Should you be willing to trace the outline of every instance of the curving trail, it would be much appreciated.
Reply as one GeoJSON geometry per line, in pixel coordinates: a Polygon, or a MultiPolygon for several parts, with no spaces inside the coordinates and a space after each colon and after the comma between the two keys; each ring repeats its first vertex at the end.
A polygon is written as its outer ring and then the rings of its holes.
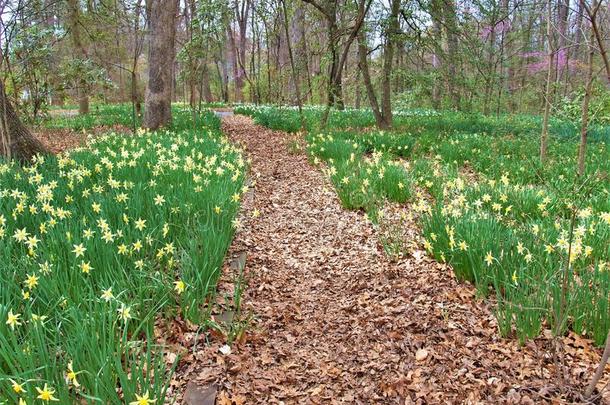
{"type": "Polygon", "coordinates": [[[568,361],[568,381],[563,393],[558,389],[563,383],[554,378],[555,368],[549,349],[552,341],[541,338],[522,347],[515,341],[499,338],[491,307],[476,299],[473,287],[456,282],[450,269],[418,254],[393,262],[386,257],[377,241],[376,231],[362,214],[345,211],[321,172],[309,164],[305,155],[288,153],[287,134],[256,126],[248,117],[228,116],[223,119],[223,128],[232,141],[241,143],[251,159],[252,176],[257,180],[253,197],[245,203],[244,228],[236,237],[231,251],[248,251],[246,269],[249,286],[243,298],[244,311],[252,313],[254,318],[243,341],[234,345],[230,355],[219,354],[220,341],[197,353],[186,377],[203,385],[215,383],[218,391],[217,403],[391,404],[430,403],[543,403],[551,398],[570,397],[585,383],[599,356],[587,341],[571,335],[564,340],[568,361]],[[255,208],[262,214],[254,219],[249,214],[255,208]]]}

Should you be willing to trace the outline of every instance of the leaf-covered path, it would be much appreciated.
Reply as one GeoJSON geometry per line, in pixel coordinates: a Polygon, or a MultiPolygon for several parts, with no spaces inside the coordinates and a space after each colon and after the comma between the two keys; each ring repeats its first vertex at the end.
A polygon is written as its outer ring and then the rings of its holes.
{"type": "Polygon", "coordinates": [[[289,154],[286,134],[255,126],[249,117],[230,116],[223,119],[224,130],[233,141],[241,143],[251,159],[252,178],[256,181],[253,197],[244,202],[243,230],[236,235],[232,251],[247,251],[246,271],[248,286],[243,298],[243,311],[254,316],[243,340],[233,345],[231,355],[219,353],[220,341],[197,353],[187,378],[204,386],[215,383],[218,391],[217,403],[316,403],[333,404],[490,402],[537,403],[563,396],[571,397],[592,373],[598,354],[586,340],[571,335],[565,339],[568,381],[562,394],[550,352],[551,340],[542,338],[521,347],[515,340],[500,339],[491,307],[475,298],[474,289],[455,280],[450,269],[418,254],[393,262],[386,257],[378,242],[375,229],[362,214],[343,210],[337,198],[321,172],[309,164],[305,154],[289,154]],[[260,211],[260,217],[250,215],[254,210],[260,211]]]}

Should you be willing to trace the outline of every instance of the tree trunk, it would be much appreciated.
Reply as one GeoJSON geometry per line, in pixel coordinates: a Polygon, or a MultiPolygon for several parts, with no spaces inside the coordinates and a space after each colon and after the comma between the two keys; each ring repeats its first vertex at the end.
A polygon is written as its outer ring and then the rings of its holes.
{"type": "Polygon", "coordinates": [[[606,49],[605,44],[600,28],[598,24],[597,16],[597,12],[602,4],[601,0],[599,2],[595,2],[595,6],[591,8],[587,8],[587,12],[589,15],[591,22],[591,26],[599,49],[599,53],[603,63],[606,73],[607,85],[610,89],[610,61],[606,49]]]}
{"type": "Polygon", "coordinates": [[[458,48],[459,44],[458,39],[458,27],[456,11],[456,6],[452,0],[443,1],[444,28],[447,40],[447,60],[446,67],[448,70],[448,77],[449,93],[452,103],[453,110],[461,110],[461,97],[456,82],[458,79],[458,48]]]}
{"type": "Polygon", "coordinates": [[[339,28],[337,24],[337,3],[334,1],[328,1],[324,7],[312,0],[302,0],[315,6],[325,17],[327,24],[327,33],[329,50],[331,57],[331,64],[329,72],[327,105],[321,119],[321,128],[326,126],[331,107],[335,106],[340,110],[344,109],[342,82],[342,74],[349,52],[351,45],[356,38],[364,22],[367,13],[372,3],[372,0],[358,0],[358,13],[355,21],[349,32],[349,35],[344,44],[341,54],[339,54],[339,41],[341,36],[339,28]]]}
{"type": "MultiPolygon", "coordinates": [[[[74,55],[77,55],[83,61],[87,59],[87,52],[81,37],[81,27],[80,16],[81,12],[79,0],[68,0],[69,16],[69,26],[72,42],[74,55]]],[[[82,115],[89,113],[89,102],[87,84],[85,77],[84,72],[80,72],[79,78],[77,82],[77,89],[79,109],[79,114],[82,115]]]]}
{"type": "Polygon", "coordinates": [[[384,51],[384,60],[382,76],[382,97],[381,110],[384,123],[387,127],[391,127],[393,119],[391,105],[391,77],[394,54],[395,47],[400,30],[400,26],[398,18],[401,2],[401,0],[391,0],[391,8],[390,19],[387,32],[386,33],[386,43],[384,51]]]}
{"type": "Polygon", "coordinates": [[[227,35],[229,43],[230,49],[229,48],[230,54],[233,73],[235,101],[238,102],[244,101],[242,99],[243,82],[242,77],[240,73],[240,69],[238,59],[238,54],[237,45],[235,37],[235,32],[232,28],[229,20],[227,27],[227,35]]]}
{"type": "Polygon", "coordinates": [[[540,153],[540,159],[541,163],[544,163],[546,159],[548,142],[548,130],[550,114],[551,100],[552,87],[554,53],[552,34],[551,28],[552,26],[552,13],[551,0],[547,0],[547,23],[546,32],[548,48],[548,66],[545,90],[545,104],[541,134],[540,153]]]}
{"type": "Polygon", "coordinates": [[[204,98],[207,103],[213,102],[213,97],[210,85],[209,69],[207,64],[207,60],[205,58],[202,63],[201,75],[202,75],[201,79],[202,81],[201,85],[204,98]]]}
{"type": "Polygon", "coordinates": [[[176,15],[178,8],[178,0],[168,0],[166,1],[151,1],[149,11],[149,25],[150,29],[148,75],[148,84],[146,94],[146,102],[143,126],[153,130],[170,123],[172,118],[171,111],[172,84],[173,77],[172,75],[175,55],[174,44],[176,28],[176,15]]]}
{"type": "Polygon", "coordinates": [[[138,116],[141,116],[141,98],[140,93],[138,90],[138,73],[136,69],[131,72],[131,100],[134,107],[135,111],[138,116]]]}
{"type": "Polygon", "coordinates": [[[592,379],[587,387],[585,391],[585,398],[590,399],[594,391],[597,384],[603,375],[607,363],[610,357],[610,329],[607,334],[606,341],[604,351],[600,362],[592,379]]]}
{"type": "Polygon", "coordinates": [[[502,0],[502,12],[504,17],[509,23],[509,24],[502,34],[502,53],[503,57],[502,59],[506,65],[506,80],[505,88],[508,104],[508,109],[511,114],[515,112],[517,106],[515,97],[514,96],[514,87],[515,71],[513,59],[513,47],[512,28],[515,24],[516,17],[510,18],[510,9],[509,0],[502,0]]]}
{"type": "Polygon", "coordinates": [[[302,109],[302,101],[300,89],[300,84],[298,80],[290,38],[288,22],[287,9],[286,5],[285,0],[281,0],[282,6],[284,25],[287,46],[291,68],[292,78],[294,83],[295,89],[296,99],[300,118],[301,128],[304,132],[306,128],[305,120],[302,109]]]}
{"type": "Polygon", "coordinates": [[[589,105],[591,94],[593,78],[593,60],[595,49],[593,45],[595,39],[593,31],[591,29],[591,37],[588,45],[589,49],[587,63],[587,76],[585,86],[585,91],[582,104],[581,119],[581,136],[578,155],[578,175],[583,176],[585,171],[586,153],[586,147],[588,131],[589,111],[589,105]]]}
{"type": "Polygon", "coordinates": [[[574,45],[572,48],[572,59],[580,59],[580,51],[581,43],[583,39],[582,31],[583,21],[583,16],[585,12],[584,0],[578,0],[578,7],[576,13],[576,18],[574,34],[574,45]]]}
{"type": "Polygon", "coordinates": [[[386,124],[380,111],[378,101],[371,80],[367,57],[368,52],[365,40],[364,33],[360,32],[358,35],[358,47],[359,67],[362,74],[363,80],[369,101],[376,123],[379,128],[385,128],[386,124]]]}
{"type": "Polygon", "coordinates": [[[244,0],[240,6],[236,1],[236,14],[239,31],[239,36],[237,44],[237,56],[238,76],[241,81],[240,95],[243,102],[243,97],[244,79],[248,81],[251,84],[248,79],[246,67],[247,28],[248,16],[249,16],[250,0],[244,0]]]}
{"type": "MultiPolygon", "coordinates": [[[[131,98],[134,114],[141,118],[142,116],[142,95],[138,85],[139,80],[138,61],[142,50],[144,38],[141,34],[140,25],[140,20],[142,9],[142,5],[141,0],[137,0],[135,5],[133,27],[133,50],[131,70],[131,98]]],[[[134,132],[135,130],[135,116],[134,119],[134,132]]]]}
{"type": "MultiPolygon", "coordinates": [[[[197,73],[200,63],[200,59],[194,55],[192,51],[188,51],[188,75],[189,97],[189,104],[192,111],[196,110],[197,104],[197,94],[198,90],[197,81],[197,73]]],[[[192,43],[194,36],[194,32],[197,28],[197,25],[193,23],[197,16],[197,8],[194,0],[189,0],[184,7],[184,14],[185,24],[188,40],[192,43]]]]}
{"type": "Polygon", "coordinates": [[[360,77],[362,73],[360,68],[359,68],[356,75],[355,93],[355,108],[360,110],[361,106],[361,92],[360,81],[360,77]]]}
{"type": "Polygon", "coordinates": [[[48,152],[39,140],[32,135],[27,128],[23,125],[10,101],[5,93],[4,82],[0,80],[0,156],[7,158],[13,158],[23,162],[30,161],[36,154],[48,152]]]}
{"type": "Polygon", "coordinates": [[[441,107],[441,76],[445,76],[442,70],[444,68],[441,64],[441,60],[443,57],[443,53],[440,45],[442,42],[442,36],[441,23],[437,13],[432,12],[432,8],[431,7],[433,42],[435,45],[432,54],[432,67],[434,72],[432,92],[432,105],[435,110],[439,110],[441,107]]]}
{"type": "Polygon", "coordinates": [[[566,82],[569,76],[568,63],[568,59],[569,51],[567,46],[569,7],[570,7],[569,0],[558,0],[557,5],[557,17],[558,21],[557,26],[558,36],[556,64],[556,81],[558,85],[565,74],[566,82]]]}

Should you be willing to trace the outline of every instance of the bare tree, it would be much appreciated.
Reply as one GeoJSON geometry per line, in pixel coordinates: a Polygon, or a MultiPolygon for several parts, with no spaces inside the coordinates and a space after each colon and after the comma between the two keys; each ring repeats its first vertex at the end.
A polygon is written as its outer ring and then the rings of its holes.
{"type": "Polygon", "coordinates": [[[363,24],[365,18],[372,3],[372,0],[357,0],[357,13],[353,23],[349,29],[345,30],[340,30],[339,21],[337,17],[338,5],[338,0],[327,0],[320,2],[313,0],[302,0],[305,2],[312,5],[321,13],[325,20],[327,31],[328,50],[331,58],[331,62],[328,77],[327,100],[327,106],[321,120],[321,126],[325,128],[331,106],[335,106],[340,109],[344,108],[342,89],[342,75],[351,45],[356,38],[363,24]],[[347,38],[341,47],[340,41],[343,36],[342,31],[348,31],[347,38]]]}
{"type": "Polygon", "coordinates": [[[391,8],[386,32],[385,33],[386,41],[383,54],[382,85],[382,89],[381,109],[377,100],[370,76],[367,57],[368,51],[364,34],[361,30],[358,34],[358,49],[359,67],[362,74],[368,98],[378,127],[381,128],[388,128],[392,126],[391,93],[391,77],[397,38],[400,33],[399,15],[401,2],[400,0],[391,0],[390,7],[391,8]]]}
{"type": "Polygon", "coordinates": [[[302,109],[302,100],[299,81],[298,80],[290,38],[287,10],[285,0],[280,0],[282,4],[282,11],[288,51],[291,67],[292,80],[294,81],[296,99],[300,118],[301,125],[301,129],[305,131],[305,122],[302,109]]]}
{"type": "MultiPolygon", "coordinates": [[[[588,134],[589,114],[589,107],[594,77],[593,72],[593,62],[595,51],[594,43],[595,39],[595,34],[593,28],[590,28],[590,38],[587,44],[588,48],[587,69],[585,85],[585,92],[583,97],[581,115],[581,136],[578,155],[578,175],[581,176],[585,174],[586,147],[588,134]]],[[[594,0],[590,16],[591,22],[591,26],[594,26],[593,22],[597,19],[597,14],[601,3],[594,0]]]]}

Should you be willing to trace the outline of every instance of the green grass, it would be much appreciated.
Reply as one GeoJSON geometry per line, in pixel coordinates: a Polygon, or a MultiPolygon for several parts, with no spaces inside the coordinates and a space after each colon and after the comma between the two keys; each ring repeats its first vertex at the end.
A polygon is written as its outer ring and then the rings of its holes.
{"type": "MultiPolygon", "coordinates": [[[[540,117],[516,116],[487,117],[473,114],[424,111],[396,111],[395,116],[396,129],[390,132],[371,130],[372,114],[366,110],[332,111],[326,131],[320,131],[314,124],[324,109],[310,106],[305,111],[308,123],[308,152],[313,163],[321,166],[331,179],[345,208],[366,211],[373,220],[378,210],[388,201],[408,203],[418,217],[422,232],[422,243],[429,254],[439,261],[450,263],[458,279],[474,283],[482,296],[493,295],[497,302],[496,313],[501,334],[515,336],[521,341],[537,336],[546,327],[563,334],[568,328],[594,339],[597,344],[603,344],[609,327],[610,267],[610,153],[606,142],[610,137],[610,127],[593,127],[590,132],[586,173],[581,179],[576,176],[578,123],[552,121],[548,160],[542,166],[538,158],[540,117]],[[562,288],[565,281],[568,288],[565,294],[562,288]]],[[[240,111],[252,115],[260,123],[289,131],[294,129],[296,110],[267,107],[250,107],[240,111]]]]}
{"type": "MultiPolygon", "coordinates": [[[[131,103],[123,103],[119,104],[91,104],[89,113],[84,115],[77,115],[78,107],[69,105],[63,106],[61,110],[70,110],[71,114],[52,114],[37,124],[41,127],[51,129],[69,129],[77,131],[89,130],[98,127],[111,127],[119,125],[131,130],[135,125],[136,129],[141,126],[141,119],[134,112],[131,103]]],[[[189,129],[194,130],[203,126],[210,129],[220,130],[220,121],[209,108],[224,107],[223,103],[214,103],[204,104],[202,112],[194,115],[189,106],[184,104],[176,103],[172,105],[173,121],[170,130],[184,130],[189,129]]]]}
{"type": "MultiPolygon", "coordinates": [[[[438,135],[474,133],[497,136],[507,136],[520,137],[524,135],[539,134],[542,123],[541,117],[529,115],[510,115],[486,116],[476,113],[468,113],[445,111],[441,113],[436,111],[419,109],[410,109],[394,111],[394,126],[402,133],[419,134],[423,132],[429,132],[438,135]]],[[[269,128],[289,132],[299,132],[301,125],[297,107],[239,105],[234,108],[235,113],[252,116],[256,122],[269,128]]],[[[359,109],[347,108],[343,111],[331,109],[329,115],[326,130],[339,130],[343,129],[354,130],[373,127],[375,122],[372,112],[368,109],[359,109]]],[[[576,140],[579,136],[580,128],[578,123],[555,119],[551,119],[550,131],[557,139],[576,140]]],[[[303,111],[306,124],[306,130],[311,133],[321,131],[320,124],[325,108],[324,106],[304,106],[303,111]]],[[[593,141],[610,141],[610,126],[594,125],[589,128],[589,138],[593,141]]]]}
{"type": "MultiPolygon", "coordinates": [[[[209,297],[213,295],[224,257],[232,238],[241,195],[245,192],[244,181],[245,163],[239,151],[219,133],[219,119],[207,113],[198,119],[198,128],[193,130],[190,111],[177,111],[172,129],[152,133],[141,131],[134,135],[110,134],[90,140],[87,147],[59,156],[48,156],[25,168],[11,162],[0,162],[0,284],[0,402],[17,403],[20,397],[33,404],[40,388],[51,387],[59,403],[96,402],[116,404],[130,402],[146,392],[159,403],[164,403],[174,364],[166,362],[166,350],[156,338],[177,317],[201,324],[207,320],[209,297]],[[65,377],[70,367],[76,374],[77,385],[65,377]],[[24,392],[15,392],[15,384],[22,385],[24,392]]],[[[60,124],[76,128],[84,123],[77,118],[60,124]]],[[[104,107],[111,115],[121,107],[104,107]]]]}

